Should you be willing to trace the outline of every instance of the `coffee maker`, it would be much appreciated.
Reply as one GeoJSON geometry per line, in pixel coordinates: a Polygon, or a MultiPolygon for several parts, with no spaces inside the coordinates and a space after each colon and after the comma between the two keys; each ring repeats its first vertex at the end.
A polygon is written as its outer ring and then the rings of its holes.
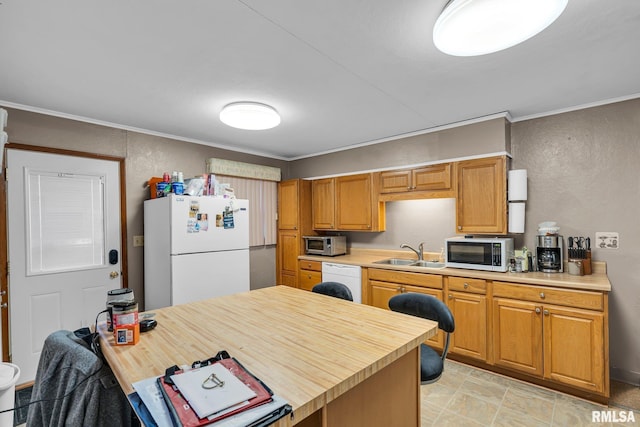
{"type": "Polygon", "coordinates": [[[536,238],[536,251],[538,271],[552,273],[563,272],[563,236],[555,234],[553,235],[538,235],[536,238]]]}

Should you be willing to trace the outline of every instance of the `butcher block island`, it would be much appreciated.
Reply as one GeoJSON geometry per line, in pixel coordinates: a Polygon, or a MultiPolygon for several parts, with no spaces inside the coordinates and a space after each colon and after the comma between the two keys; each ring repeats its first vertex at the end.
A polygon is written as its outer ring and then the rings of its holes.
{"type": "Polygon", "coordinates": [[[224,349],[292,406],[293,415],[279,420],[275,426],[388,426],[393,425],[420,426],[419,345],[434,334],[438,325],[431,321],[284,286],[275,286],[267,288],[154,310],[158,324],[155,329],[142,335],[136,346],[118,346],[113,344],[113,334],[101,329],[102,351],[126,395],[133,393],[132,382],[164,374],[166,368],[175,365],[191,364],[194,360],[206,360],[224,349]]]}
{"type": "MultiPolygon", "coordinates": [[[[607,403],[610,395],[609,376],[609,344],[608,299],[611,285],[606,273],[606,263],[593,262],[593,274],[582,276],[570,275],[566,273],[502,273],[450,268],[435,268],[401,265],[381,264],[376,262],[391,258],[410,258],[412,254],[405,251],[362,249],[353,248],[347,255],[331,258],[332,262],[362,266],[362,303],[388,309],[388,300],[397,293],[418,292],[432,295],[446,303],[454,315],[456,327],[451,339],[449,358],[601,403],[607,403]]],[[[442,349],[443,339],[441,332],[427,342],[430,346],[442,349]]],[[[304,255],[299,260],[321,262],[327,258],[304,255]]],[[[437,254],[425,254],[425,259],[437,258],[437,254]]]]}

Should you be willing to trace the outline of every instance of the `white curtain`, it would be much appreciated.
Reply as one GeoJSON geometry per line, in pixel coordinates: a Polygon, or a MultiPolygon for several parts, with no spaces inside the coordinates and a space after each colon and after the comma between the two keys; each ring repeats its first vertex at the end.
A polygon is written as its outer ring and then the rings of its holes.
{"type": "Polygon", "coordinates": [[[216,180],[220,183],[229,183],[238,199],[249,199],[250,221],[250,246],[276,245],[276,239],[277,195],[277,182],[220,175],[216,175],[216,180]]]}

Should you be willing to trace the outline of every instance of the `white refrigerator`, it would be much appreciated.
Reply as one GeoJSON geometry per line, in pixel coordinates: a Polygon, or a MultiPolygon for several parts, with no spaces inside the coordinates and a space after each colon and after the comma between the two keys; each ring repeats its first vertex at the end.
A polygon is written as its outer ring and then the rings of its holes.
{"type": "Polygon", "coordinates": [[[210,197],[200,197],[171,194],[167,197],[152,199],[144,201],[144,290],[145,310],[149,310],[247,291],[250,286],[249,235],[249,208],[247,200],[210,197]]]}

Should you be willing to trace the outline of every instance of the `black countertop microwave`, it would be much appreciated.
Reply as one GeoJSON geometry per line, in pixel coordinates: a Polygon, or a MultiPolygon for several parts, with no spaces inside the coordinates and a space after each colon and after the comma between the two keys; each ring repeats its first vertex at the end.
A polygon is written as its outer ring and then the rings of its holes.
{"type": "Polygon", "coordinates": [[[513,255],[514,245],[513,238],[486,238],[464,237],[453,237],[445,240],[445,263],[446,267],[502,272],[508,271],[509,263],[509,257],[513,255]]]}

